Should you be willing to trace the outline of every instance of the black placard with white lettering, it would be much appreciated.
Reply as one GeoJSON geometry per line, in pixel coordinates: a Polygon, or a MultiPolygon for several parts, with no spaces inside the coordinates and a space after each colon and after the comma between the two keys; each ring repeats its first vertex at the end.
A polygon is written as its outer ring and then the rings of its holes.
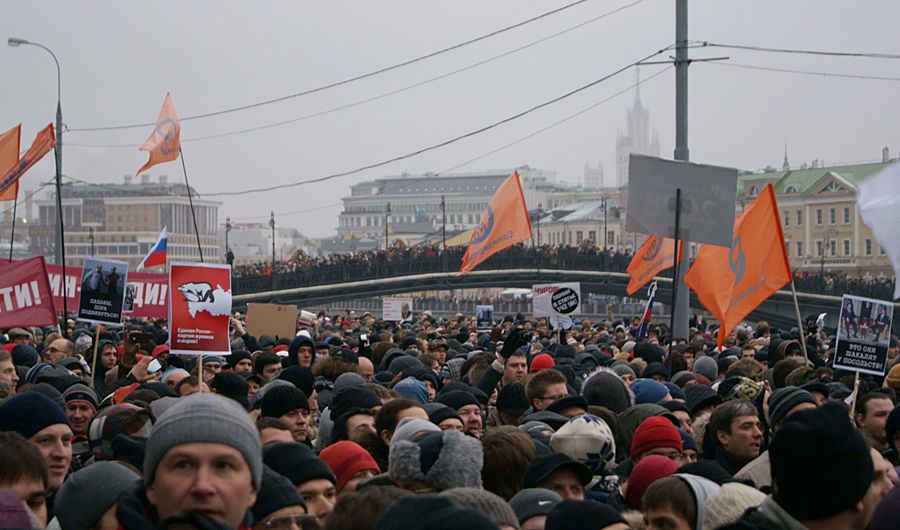
{"type": "Polygon", "coordinates": [[[891,302],[872,299],[845,294],[842,300],[835,351],[834,368],[881,376],[885,375],[887,363],[887,354],[891,333],[893,306],[891,302]]]}

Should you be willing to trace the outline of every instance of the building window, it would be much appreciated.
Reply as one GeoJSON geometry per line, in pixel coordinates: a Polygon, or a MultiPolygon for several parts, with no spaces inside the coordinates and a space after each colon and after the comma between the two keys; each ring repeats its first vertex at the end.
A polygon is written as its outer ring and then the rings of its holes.
{"type": "Polygon", "coordinates": [[[590,241],[593,245],[597,243],[596,236],[596,230],[592,230],[588,232],[589,236],[588,236],[590,241]]]}
{"type": "Polygon", "coordinates": [[[816,225],[822,225],[823,221],[822,209],[817,208],[816,211],[816,225]]]}
{"type": "Polygon", "coordinates": [[[798,241],[795,243],[796,247],[796,257],[801,258],[799,257],[803,257],[803,243],[802,241],[798,241]]]}
{"type": "Polygon", "coordinates": [[[802,210],[797,210],[796,213],[796,225],[798,226],[802,226],[803,222],[803,215],[802,210]]]}
{"type": "Polygon", "coordinates": [[[829,214],[830,224],[832,225],[836,224],[836,209],[834,208],[830,208],[829,210],[829,214]]]}
{"type": "Polygon", "coordinates": [[[879,254],[883,256],[887,253],[886,252],[884,246],[880,245],[879,246],[879,254]]]}
{"type": "Polygon", "coordinates": [[[837,244],[836,240],[832,239],[830,240],[829,241],[829,255],[834,258],[837,254],[837,244]]]}
{"type": "Polygon", "coordinates": [[[790,218],[789,213],[788,211],[784,211],[783,216],[783,225],[786,227],[790,226],[790,218]]]}
{"type": "Polygon", "coordinates": [[[819,257],[823,256],[823,241],[821,240],[816,240],[815,244],[816,246],[816,256],[820,256],[819,257]]]}
{"type": "Polygon", "coordinates": [[[614,245],[615,243],[615,232],[613,231],[607,231],[607,245],[614,245]]]}
{"type": "Polygon", "coordinates": [[[758,186],[754,185],[749,188],[749,196],[752,197],[756,197],[759,195],[759,191],[758,186]]]}
{"type": "Polygon", "coordinates": [[[865,255],[867,256],[871,256],[872,254],[872,240],[870,239],[866,239],[865,242],[865,255]]]}
{"type": "Polygon", "coordinates": [[[848,207],[844,207],[843,210],[843,223],[846,224],[850,224],[850,208],[848,207]]]}
{"type": "Polygon", "coordinates": [[[577,231],[576,232],[576,243],[580,244],[583,240],[583,231],[579,230],[577,231]]]}
{"type": "Polygon", "coordinates": [[[787,257],[790,257],[790,242],[789,240],[785,240],[785,252],[787,257]]]}
{"type": "Polygon", "coordinates": [[[844,256],[850,256],[851,254],[851,243],[849,239],[844,239],[843,242],[843,248],[844,256]]]}

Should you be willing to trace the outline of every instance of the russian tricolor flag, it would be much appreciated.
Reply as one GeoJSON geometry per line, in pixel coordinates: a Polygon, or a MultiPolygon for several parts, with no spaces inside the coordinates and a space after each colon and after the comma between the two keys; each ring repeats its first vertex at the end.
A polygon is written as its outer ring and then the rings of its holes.
{"type": "Polygon", "coordinates": [[[636,335],[636,340],[640,341],[647,337],[649,325],[652,317],[652,311],[657,289],[657,282],[655,280],[648,289],[649,298],[639,326],[636,335]]]}
{"type": "Polygon", "coordinates": [[[145,268],[160,265],[165,265],[167,260],[167,229],[165,226],[160,233],[156,242],[150,249],[147,255],[138,266],[137,269],[139,271],[145,268]]]}

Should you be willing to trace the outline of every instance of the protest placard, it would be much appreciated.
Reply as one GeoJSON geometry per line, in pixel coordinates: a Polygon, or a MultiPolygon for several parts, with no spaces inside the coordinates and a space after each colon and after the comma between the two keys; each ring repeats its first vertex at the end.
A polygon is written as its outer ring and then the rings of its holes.
{"type": "Polygon", "coordinates": [[[117,326],[121,325],[123,306],[128,274],[128,262],[89,257],[85,259],[82,271],[81,286],[77,315],[79,320],[92,323],[117,326]]]}
{"type": "Polygon", "coordinates": [[[401,321],[407,319],[411,316],[413,308],[413,298],[386,297],[388,298],[383,298],[383,319],[386,321],[401,321]]]}
{"type": "Polygon", "coordinates": [[[279,338],[293,338],[296,331],[298,310],[296,306],[264,303],[249,303],[247,307],[247,330],[252,336],[259,337],[266,335],[279,338]]]}
{"type": "Polygon", "coordinates": [[[227,265],[198,263],[172,263],[170,267],[169,280],[170,303],[169,312],[170,350],[172,354],[205,355],[230,355],[229,320],[232,308],[231,267],[227,265]]]}
{"type": "Polygon", "coordinates": [[[49,285],[43,257],[39,256],[23,260],[0,263],[0,325],[6,328],[51,325],[57,324],[54,304],[49,285]]]}
{"type": "Polygon", "coordinates": [[[494,305],[476,305],[476,328],[478,332],[489,332],[493,328],[494,322],[494,305]]]}
{"type": "Polygon", "coordinates": [[[835,348],[834,368],[882,376],[886,373],[887,355],[891,334],[893,307],[891,302],[844,294],[843,296],[835,348]]]}

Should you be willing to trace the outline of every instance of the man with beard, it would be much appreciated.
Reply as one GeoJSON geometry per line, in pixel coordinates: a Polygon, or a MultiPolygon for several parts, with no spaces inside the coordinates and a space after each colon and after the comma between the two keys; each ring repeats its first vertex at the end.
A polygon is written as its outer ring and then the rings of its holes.
{"type": "Polygon", "coordinates": [[[371,454],[375,452],[378,446],[378,440],[377,431],[375,425],[375,415],[371,409],[355,407],[346,412],[336,420],[332,434],[332,442],[346,441],[350,441],[354,442],[362,447],[371,454]]]}

